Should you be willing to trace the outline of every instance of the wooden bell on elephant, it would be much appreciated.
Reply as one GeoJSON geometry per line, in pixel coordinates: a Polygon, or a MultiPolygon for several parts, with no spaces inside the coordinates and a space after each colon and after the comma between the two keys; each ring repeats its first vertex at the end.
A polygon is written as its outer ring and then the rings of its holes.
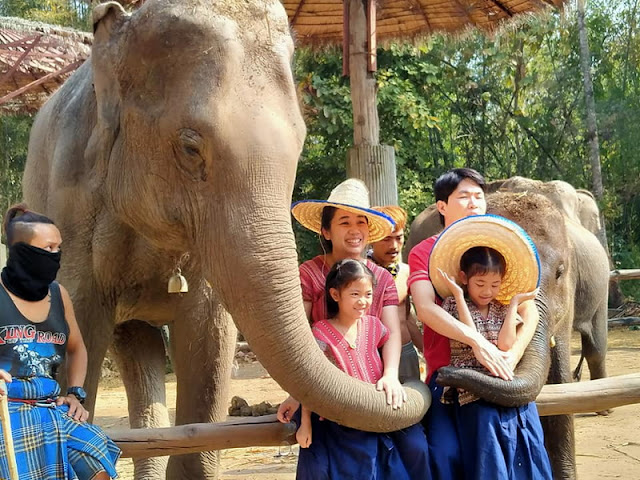
{"type": "Polygon", "coordinates": [[[173,274],[169,279],[168,284],[168,293],[184,293],[188,292],[188,284],[186,278],[181,274],[181,270],[178,266],[173,274]]]}

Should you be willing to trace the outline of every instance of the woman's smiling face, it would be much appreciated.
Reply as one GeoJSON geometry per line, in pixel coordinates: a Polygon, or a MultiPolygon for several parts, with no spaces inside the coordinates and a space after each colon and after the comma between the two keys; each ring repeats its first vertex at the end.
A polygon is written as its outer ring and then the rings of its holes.
{"type": "Polygon", "coordinates": [[[329,230],[323,229],[322,233],[325,239],[331,241],[333,248],[332,252],[336,260],[347,258],[361,258],[368,241],[369,231],[368,222],[366,216],[358,214],[342,209],[337,209],[331,221],[329,230]]]}

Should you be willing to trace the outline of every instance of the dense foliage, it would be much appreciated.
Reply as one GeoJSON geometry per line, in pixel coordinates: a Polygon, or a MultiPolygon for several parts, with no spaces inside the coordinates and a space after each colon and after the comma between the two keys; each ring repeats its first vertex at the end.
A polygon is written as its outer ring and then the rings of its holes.
{"type": "MultiPolygon", "coordinates": [[[[579,188],[591,188],[591,176],[587,153],[583,86],[580,68],[576,15],[572,6],[562,15],[548,15],[512,25],[493,37],[471,33],[457,38],[434,36],[419,44],[391,45],[378,51],[378,104],[381,126],[381,141],[396,148],[400,202],[413,217],[432,201],[431,188],[434,178],[450,167],[468,165],[485,173],[489,180],[518,174],[543,180],[562,179],[579,188]]],[[[587,6],[587,23],[591,52],[605,197],[601,206],[605,212],[611,249],[618,267],[640,267],[640,160],[636,129],[640,122],[640,38],[638,34],[639,0],[591,0],[587,6]]],[[[309,134],[298,169],[294,198],[326,198],[331,188],[345,177],[345,158],[352,141],[352,121],[348,79],[341,76],[341,52],[298,50],[294,67],[309,134]]],[[[15,183],[23,164],[29,118],[0,117],[0,157],[4,163],[0,188],[3,205],[19,194],[15,183]]],[[[84,27],[89,16],[85,2],[78,0],[4,0],[0,13],[7,14],[84,27]]],[[[301,258],[308,258],[317,252],[318,239],[296,226],[301,258]]],[[[626,293],[636,293],[635,282],[625,282],[626,293]]]]}

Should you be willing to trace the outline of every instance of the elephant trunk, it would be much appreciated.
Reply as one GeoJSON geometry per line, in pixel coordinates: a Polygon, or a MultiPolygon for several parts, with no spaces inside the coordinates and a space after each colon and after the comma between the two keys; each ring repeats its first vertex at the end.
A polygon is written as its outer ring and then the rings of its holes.
{"type": "Polygon", "coordinates": [[[253,191],[253,198],[239,198],[229,216],[224,229],[213,228],[207,233],[217,238],[207,240],[203,251],[210,250],[210,282],[262,364],[281,387],[321,416],[353,428],[369,431],[394,431],[414,424],[420,421],[430,404],[430,394],[425,384],[418,382],[406,386],[409,400],[400,410],[394,410],[386,404],[384,393],[375,390],[374,386],[352,378],[340,371],[330,363],[316,344],[303,308],[296,249],[289,210],[290,195],[282,194],[280,198],[260,199],[261,193],[253,191]],[[211,250],[211,245],[216,245],[215,256],[211,250]]]}
{"type": "Polygon", "coordinates": [[[539,294],[536,304],[540,314],[540,318],[535,333],[515,371],[514,380],[508,381],[473,370],[450,367],[443,367],[438,370],[437,383],[463,389],[471,392],[489,402],[506,407],[512,407],[524,405],[536,399],[547,379],[550,365],[548,326],[548,314],[543,294],[539,294]]]}

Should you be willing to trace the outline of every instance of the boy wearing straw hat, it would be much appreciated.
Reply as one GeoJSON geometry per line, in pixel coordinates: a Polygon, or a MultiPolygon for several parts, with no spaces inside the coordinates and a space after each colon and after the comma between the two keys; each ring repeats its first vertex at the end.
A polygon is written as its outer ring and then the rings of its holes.
{"type": "MultiPolygon", "coordinates": [[[[502,352],[475,330],[456,320],[441,308],[431,281],[428,266],[432,249],[438,234],[422,241],[411,250],[409,257],[410,274],[408,284],[418,318],[424,324],[424,355],[427,366],[427,380],[434,399],[441,398],[443,387],[436,385],[437,369],[450,364],[450,338],[470,346],[476,359],[493,375],[509,380],[513,379],[513,369],[522,356],[535,331],[538,320],[537,310],[532,301],[525,302],[518,307],[518,313],[523,321],[518,339],[508,352],[502,352]]],[[[457,168],[449,171],[439,177],[434,184],[434,193],[437,207],[444,228],[465,217],[486,213],[485,180],[477,171],[467,168],[457,168]]],[[[460,478],[464,477],[459,440],[456,432],[453,406],[434,401],[423,420],[429,445],[433,478],[460,478]]]]}
{"type": "Polygon", "coordinates": [[[367,256],[371,260],[391,273],[395,281],[398,292],[399,303],[398,308],[402,346],[399,368],[399,378],[402,384],[410,380],[420,380],[419,358],[415,348],[422,352],[422,334],[417,326],[415,316],[411,310],[411,304],[408,295],[407,281],[409,274],[409,265],[403,262],[401,254],[404,243],[404,231],[407,219],[407,212],[399,206],[390,205],[373,207],[374,210],[382,212],[392,218],[395,223],[395,228],[389,235],[377,242],[373,242],[367,256]]]}

